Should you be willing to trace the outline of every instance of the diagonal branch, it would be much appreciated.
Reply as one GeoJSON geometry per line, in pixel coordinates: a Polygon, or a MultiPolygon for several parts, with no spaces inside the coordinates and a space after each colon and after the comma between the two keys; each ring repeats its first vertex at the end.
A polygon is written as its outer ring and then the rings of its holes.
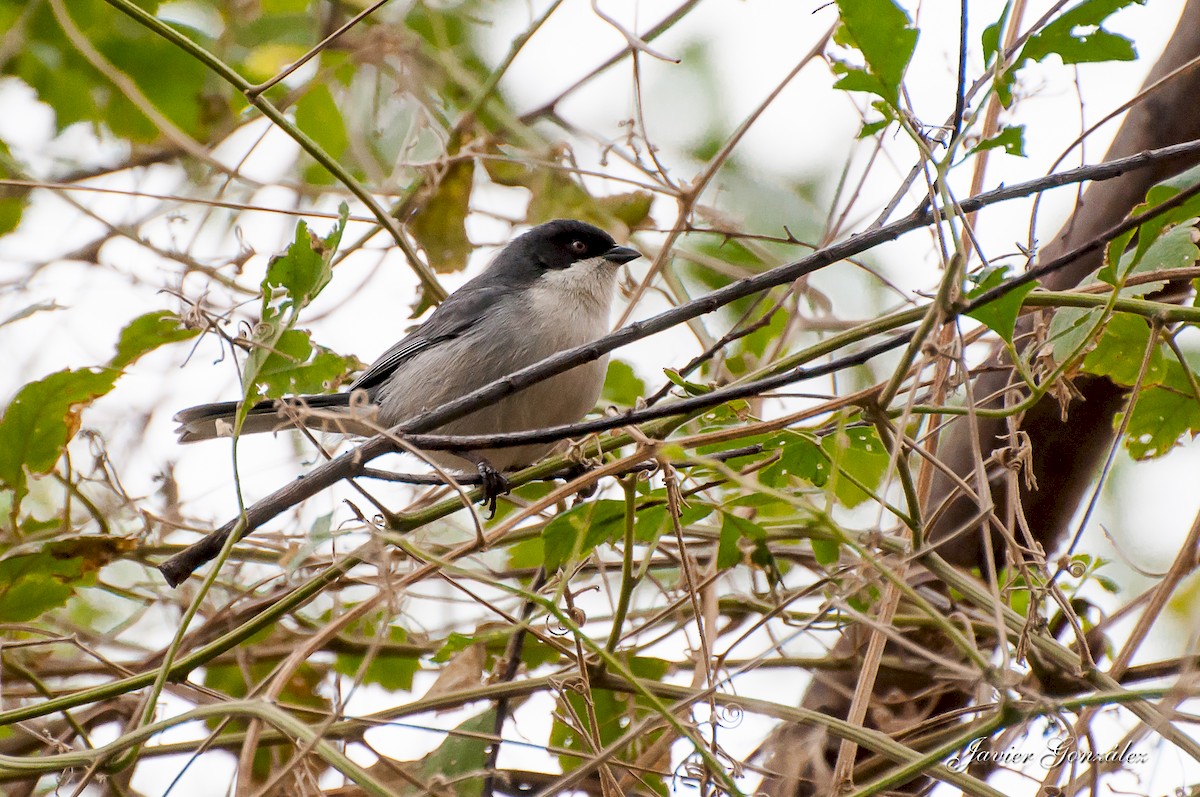
{"type": "MultiPolygon", "coordinates": [[[[935,218],[931,212],[918,210],[903,220],[818,251],[802,259],[730,285],[644,321],[633,323],[590,344],[568,350],[481,388],[373,438],[317,468],[249,507],[246,512],[158,567],[173,587],[218,553],[235,528],[242,535],[341,480],[362,474],[365,463],[398,449],[393,435],[413,435],[456,420],[483,406],[578,365],[596,359],[617,348],[759,291],[774,287],[871,248],[881,239],[890,240],[919,225],[918,220],[935,218]]],[[[676,416],[841,370],[908,343],[913,337],[911,330],[875,344],[857,353],[811,368],[801,367],[742,384],[733,385],[676,402],[583,423],[507,436],[512,445],[539,440],[557,440],[566,432],[594,433],[640,421],[676,416]]],[[[968,312],[1024,284],[1074,264],[1085,254],[1102,249],[1106,242],[1189,199],[1200,189],[1199,185],[1146,212],[1109,228],[1094,238],[976,298],[958,312],[968,312]]],[[[985,195],[962,203],[964,207],[984,206],[995,198],[985,195]]],[[[460,439],[469,445],[479,442],[469,436],[460,439]]],[[[1200,141],[1185,145],[1200,150],[1200,141]]]]}

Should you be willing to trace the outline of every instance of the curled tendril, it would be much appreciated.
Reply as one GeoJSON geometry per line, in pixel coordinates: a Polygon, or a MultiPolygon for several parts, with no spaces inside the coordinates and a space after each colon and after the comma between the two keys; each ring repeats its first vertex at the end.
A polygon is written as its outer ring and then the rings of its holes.
{"type": "Polygon", "coordinates": [[[546,628],[549,633],[554,636],[561,637],[568,636],[572,630],[560,621],[557,616],[547,616],[545,623],[546,628]]]}
{"type": "Polygon", "coordinates": [[[672,780],[678,786],[681,782],[692,781],[699,781],[704,777],[705,769],[696,753],[693,753],[682,760],[672,773],[672,780]]]}
{"type": "Polygon", "coordinates": [[[586,692],[586,684],[583,678],[577,674],[573,674],[551,682],[560,690],[564,692],[569,691],[581,694],[586,692]]]}
{"type": "Polygon", "coordinates": [[[714,721],[717,726],[724,728],[736,728],[743,722],[745,713],[741,706],[734,703],[718,705],[714,717],[714,721]]]}
{"type": "MultiPolygon", "coordinates": [[[[711,769],[707,767],[698,753],[694,751],[675,768],[672,774],[672,781],[677,789],[688,783],[702,784],[702,795],[721,795],[729,793],[717,785],[711,782],[711,769]]],[[[741,765],[724,755],[719,754],[722,759],[728,763],[727,774],[734,778],[740,777],[742,773],[741,765]]]]}

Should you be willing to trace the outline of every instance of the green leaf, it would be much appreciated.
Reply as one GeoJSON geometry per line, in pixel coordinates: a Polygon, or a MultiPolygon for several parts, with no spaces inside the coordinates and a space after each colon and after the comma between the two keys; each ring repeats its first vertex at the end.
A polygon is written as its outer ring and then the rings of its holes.
{"type": "Polygon", "coordinates": [[[110,391],[120,372],[113,368],[60,371],[22,387],[0,418],[0,484],[13,489],[15,494],[13,514],[27,491],[27,474],[42,474],[50,471],[80,424],[79,412],[81,407],[110,391]]]}
{"type": "MultiPolygon", "coordinates": [[[[1135,3],[1142,4],[1145,0],[1086,0],[1059,16],[1029,38],[1011,66],[997,77],[993,87],[1001,104],[1008,108],[1013,100],[1012,89],[1018,71],[1029,61],[1040,61],[1056,53],[1064,64],[1118,60],[1134,60],[1137,54],[1132,42],[1128,39],[1105,30],[1101,24],[1115,11],[1135,3]]],[[[999,22],[985,30],[983,44],[986,62],[991,64],[999,48],[1000,34],[1006,25],[1010,9],[1007,5],[999,22]]]]}
{"type": "MultiPolygon", "coordinates": [[[[585,695],[573,690],[561,690],[549,739],[550,746],[564,750],[575,751],[578,755],[559,753],[559,765],[565,773],[590,760],[595,751],[593,736],[602,748],[607,747],[625,735],[634,724],[654,711],[645,699],[609,690],[591,688],[585,695]],[[585,723],[585,729],[577,728],[577,720],[585,723]]],[[[613,757],[620,762],[644,762],[649,751],[661,743],[667,727],[662,723],[652,723],[647,730],[640,732],[616,749],[613,757]]],[[[669,672],[669,664],[656,659],[628,656],[624,663],[637,677],[660,680],[669,672]]],[[[638,776],[641,788],[633,790],[640,795],[648,788],[655,793],[664,795],[668,793],[659,776],[645,769],[638,776]]]]}
{"type": "Polygon", "coordinates": [[[654,657],[640,656],[631,656],[626,660],[626,664],[635,677],[658,681],[666,677],[671,671],[673,665],[670,661],[654,657]]]}
{"type": "Polygon", "coordinates": [[[861,426],[846,429],[822,437],[820,445],[837,472],[831,479],[835,496],[846,507],[853,508],[870,498],[880,485],[890,459],[889,453],[873,428],[861,426]],[[859,482],[863,487],[856,485],[854,481],[859,482]]]}
{"type": "Polygon", "coordinates": [[[482,635],[470,635],[459,632],[451,632],[445,641],[431,659],[435,663],[447,663],[458,653],[467,648],[484,640],[482,635]]]}
{"type": "MultiPolygon", "coordinates": [[[[616,741],[631,722],[627,708],[631,702],[626,696],[619,696],[610,690],[590,689],[585,703],[584,696],[572,691],[563,691],[570,708],[560,707],[555,713],[556,717],[551,729],[550,744],[557,748],[577,751],[585,755],[593,751],[592,740],[578,731],[574,726],[559,718],[578,718],[587,724],[589,716],[594,716],[598,727],[594,729],[602,748],[616,741]]],[[[567,772],[579,766],[585,758],[561,753],[558,757],[563,771],[567,772]]]]}
{"type": "Polygon", "coordinates": [[[887,128],[892,120],[885,118],[872,122],[864,123],[857,136],[858,139],[865,139],[887,128]]]}
{"type": "Polygon", "coordinates": [[[1163,232],[1160,225],[1148,222],[1139,229],[1138,246],[1133,249],[1121,251],[1117,265],[1113,266],[1110,258],[1119,251],[1110,246],[1105,266],[1101,268],[1097,275],[1100,280],[1114,286],[1122,284],[1133,274],[1191,267],[1200,257],[1200,248],[1196,247],[1200,233],[1196,232],[1196,218],[1189,218],[1163,232]]]}
{"type": "Polygon", "coordinates": [[[721,536],[716,547],[716,567],[720,570],[727,570],[742,562],[742,550],[738,544],[743,540],[743,522],[757,529],[766,537],[761,526],[756,526],[748,520],[744,520],[736,515],[721,513],[721,536]]]}
{"type": "Polygon", "coordinates": [[[1194,437],[1200,430],[1200,400],[1194,394],[1187,375],[1177,360],[1171,359],[1165,363],[1165,375],[1160,384],[1144,389],[1138,394],[1136,404],[1127,426],[1125,444],[1130,456],[1138,460],[1153,458],[1165,454],[1181,441],[1185,434],[1194,437]]]}
{"type": "Polygon", "coordinates": [[[1001,43],[1001,36],[1007,24],[1012,4],[1010,0],[1005,5],[1000,17],[996,22],[986,27],[981,36],[981,42],[985,64],[990,66],[1000,49],[1001,43]]]}
{"type": "Polygon", "coordinates": [[[820,487],[826,483],[830,474],[830,467],[828,459],[822,451],[816,438],[811,435],[790,430],[782,430],[771,437],[764,445],[764,451],[781,450],[780,458],[762,471],[760,477],[764,484],[775,487],[783,486],[793,478],[798,478],[820,487]]]}
{"type": "MultiPolygon", "coordinates": [[[[1192,188],[1200,182],[1200,164],[1170,177],[1151,187],[1147,192],[1145,201],[1132,211],[1130,215],[1135,215],[1163,204],[1185,190],[1192,188]]],[[[1154,217],[1142,225],[1142,229],[1156,229],[1147,225],[1158,225],[1157,229],[1161,229],[1189,218],[1200,216],[1200,196],[1195,195],[1190,197],[1177,206],[1154,217]]],[[[1152,235],[1147,238],[1152,241],[1157,235],[1152,235]]]]}
{"type": "Polygon", "coordinates": [[[767,544],[767,532],[763,527],[752,521],[727,512],[723,512],[718,546],[717,563],[719,569],[729,569],[742,562],[744,557],[752,564],[764,570],[773,584],[779,583],[781,577],[777,566],[767,544]]]}
{"type": "Polygon", "coordinates": [[[995,78],[993,87],[999,100],[1003,107],[1007,108],[1011,106],[1013,98],[1012,91],[1012,87],[1015,82],[1016,74],[1018,70],[1018,66],[1014,66],[1006,70],[1001,71],[999,75],[995,78]]]}
{"type": "Polygon", "coordinates": [[[288,395],[330,392],[343,382],[347,375],[362,366],[356,358],[339,355],[324,347],[312,344],[309,331],[290,329],[284,332],[262,364],[258,374],[258,383],[264,396],[277,398],[288,395]]]}
{"type": "Polygon", "coordinates": [[[815,559],[820,564],[826,567],[834,566],[839,561],[841,544],[834,540],[828,540],[814,537],[810,540],[815,559]]]}
{"type": "Polygon", "coordinates": [[[99,564],[82,556],[73,556],[69,546],[56,550],[51,546],[35,554],[14,556],[0,561],[0,622],[24,622],[29,621],[65,604],[79,586],[90,586],[95,580],[94,575],[99,564]]]}
{"type": "MultiPolygon", "coordinates": [[[[1108,320],[1103,334],[1094,349],[1087,354],[1082,363],[1082,369],[1089,373],[1108,377],[1120,385],[1135,385],[1150,339],[1150,326],[1144,318],[1129,314],[1116,314],[1108,320]]],[[[1160,383],[1165,376],[1164,354],[1160,345],[1156,345],[1151,354],[1143,380],[1144,387],[1160,383]]]]}
{"type": "Polygon", "coordinates": [[[603,390],[601,398],[604,403],[627,407],[631,407],[635,405],[638,399],[646,394],[646,388],[643,380],[637,377],[632,367],[624,361],[614,359],[609,362],[603,390]]]}
{"type": "Polygon", "coordinates": [[[831,66],[833,73],[841,77],[835,82],[834,87],[843,91],[868,93],[883,97],[890,105],[896,101],[891,95],[889,88],[878,78],[865,69],[859,68],[844,62],[834,60],[831,66]]]}
{"type": "Polygon", "coordinates": [[[526,213],[529,223],[540,223],[557,218],[575,218],[604,226],[607,219],[602,218],[595,200],[581,184],[565,173],[554,168],[541,168],[535,170],[525,184],[532,194],[526,213]]]}
{"type": "MultiPolygon", "coordinates": [[[[283,657],[274,658],[263,658],[245,662],[226,664],[209,663],[205,668],[203,682],[205,687],[221,694],[236,698],[245,697],[250,691],[250,687],[262,683],[273,675],[283,657]]],[[[282,702],[315,708],[319,711],[329,710],[329,701],[322,696],[322,684],[328,669],[323,665],[319,667],[310,662],[303,662],[292,671],[279,697],[282,702]]],[[[212,730],[222,726],[224,734],[235,733],[245,730],[247,723],[246,719],[212,717],[205,721],[212,730]]],[[[253,766],[257,778],[264,779],[268,775],[272,760],[269,755],[256,755],[253,766]]],[[[260,749],[259,754],[267,751],[260,749]]]]}
{"type": "Polygon", "coordinates": [[[1025,156],[1024,141],[1025,126],[1021,125],[1004,127],[996,136],[982,141],[970,150],[969,154],[980,152],[1001,147],[1005,150],[1006,154],[1023,157],[1025,156]]]}
{"type": "MultiPolygon", "coordinates": [[[[746,404],[743,400],[737,400],[714,408],[699,417],[701,431],[710,432],[728,429],[744,423],[749,413],[746,404]]],[[[736,438],[730,437],[718,442],[705,444],[696,448],[694,453],[702,457],[743,447],[763,444],[770,437],[764,433],[748,435],[736,438]]],[[[740,457],[726,461],[726,465],[736,467],[739,462],[744,463],[751,460],[740,457]]],[[[678,458],[686,457],[682,449],[668,453],[665,448],[662,453],[678,458]]],[[[757,458],[759,454],[749,453],[743,456],[750,458],[757,458]]]]}
{"type": "Polygon", "coordinates": [[[662,370],[667,379],[677,386],[683,389],[687,395],[702,395],[710,392],[714,389],[712,386],[690,381],[683,377],[676,369],[666,368],[662,370]]]}
{"type": "MultiPolygon", "coordinates": [[[[1013,338],[1016,320],[1020,312],[1025,297],[1038,286],[1035,282],[1029,282],[1011,290],[994,300],[968,313],[969,317],[981,322],[1001,336],[1005,341],[1011,343],[1013,338]]],[[[987,269],[975,278],[977,283],[975,287],[967,293],[968,300],[972,300],[1003,283],[1006,277],[1007,268],[998,266],[987,269]]]]}
{"type": "Polygon", "coordinates": [[[1051,54],[1057,54],[1064,64],[1111,61],[1131,61],[1136,59],[1137,54],[1132,41],[1104,29],[1103,24],[1112,13],[1134,4],[1144,4],[1144,0],[1085,0],[1059,16],[1029,38],[1017,60],[1018,64],[1026,59],[1041,61],[1051,54]]]}
{"type": "Polygon", "coordinates": [[[431,266],[436,270],[443,273],[463,270],[473,248],[465,230],[465,221],[470,209],[470,202],[474,176],[474,161],[468,157],[452,162],[446,169],[430,195],[418,207],[409,223],[408,228],[427,255],[431,266]]]}
{"type": "Polygon", "coordinates": [[[145,354],[169,343],[193,338],[199,334],[199,330],[185,326],[183,320],[178,316],[168,311],[155,311],[143,315],[133,320],[121,331],[117,345],[117,350],[110,364],[113,368],[123,369],[145,354]]]}
{"type": "Polygon", "coordinates": [[[867,614],[870,610],[872,606],[877,604],[880,598],[880,592],[877,586],[873,585],[868,585],[863,589],[859,589],[847,597],[847,604],[852,608],[862,614],[867,614]]]}
{"type": "MultiPolygon", "coordinates": [[[[25,187],[8,185],[0,185],[0,236],[10,232],[18,227],[29,198],[31,189],[25,187]]],[[[5,142],[0,141],[0,177],[21,179],[26,171],[18,165],[5,142]]]]}
{"type": "MultiPolygon", "coordinates": [[[[419,658],[415,655],[402,655],[382,650],[375,652],[366,668],[360,672],[365,654],[344,652],[337,654],[334,663],[335,671],[349,677],[360,676],[363,683],[376,684],[385,689],[393,691],[404,690],[411,690],[415,673],[421,669],[419,658]]],[[[407,641],[407,633],[402,627],[392,625],[387,628],[388,641],[401,644],[407,641]]]]}
{"type": "Polygon", "coordinates": [[[838,88],[870,92],[878,95],[894,107],[898,107],[899,86],[914,51],[918,35],[905,11],[890,0],[837,0],[842,24],[838,34],[840,43],[852,45],[861,52],[866,63],[866,71],[842,65],[843,78],[836,84],[838,88]]]}
{"type": "Polygon", "coordinates": [[[1104,309],[1099,307],[1089,308],[1067,308],[1059,308],[1052,317],[1047,339],[1056,362],[1063,363],[1076,354],[1094,335],[1104,316],[1104,309]]]}
{"type": "Polygon", "coordinates": [[[1153,272],[1172,269],[1191,268],[1200,258],[1200,249],[1197,245],[1200,235],[1196,226],[1197,219],[1192,218],[1170,229],[1156,239],[1148,246],[1139,262],[1130,274],[1153,272]]]}
{"type": "MultiPolygon", "coordinates": [[[[433,663],[447,663],[458,653],[466,648],[476,644],[483,643],[490,657],[497,657],[504,654],[511,640],[512,630],[510,626],[497,624],[491,631],[486,627],[479,629],[473,634],[465,634],[458,632],[451,632],[445,641],[432,658],[433,663]]],[[[561,654],[557,649],[534,638],[529,638],[522,647],[521,659],[528,667],[533,668],[560,660],[561,654]]]]}
{"type": "Polygon", "coordinates": [[[477,797],[482,794],[484,781],[482,774],[486,764],[491,735],[495,733],[496,709],[490,709],[467,720],[448,733],[444,742],[417,762],[403,767],[412,777],[403,779],[405,785],[395,793],[404,797],[430,795],[430,791],[421,785],[435,782],[443,784],[442,791],[460,797],[477,797]]]}
{"type": "MultiPolygon", "coordinates": [[[[651,505],[638,508],[635,514],[634,529],[634,539],[638,542],[652,545],[662,534],[672,532],[674,525],[670,519],[665,490],[659,489],[647,495],[645,500],[657,502],[651,505]]],[[[680,512],[679,523],[681,528],[685,529],[707,517],[713,511],[713,507],[707,504],[697,502],[683,507],[680,512]]]]}
{"type": "Polygon", "coordinates": [[[260,11],[265,14],[271,15],[286,14],[300,14],[306,11],[310,0],[260,0],[260,11]]]}
{"type": "MultiPolygon", "coordinates": [[[[497,525],[510,514],[517,511],[524,505],[540,499],[556,489],[556,485],[550,481],[535,481],[524,484],[512,491],[512,497],[521,500],[512,502],[502,501],[497,504],[497,509],[494,515],[486,521],[486,525],[491,526],[497,525]]],[[[510,552],[514,548],[536,544],[537,556],[533,559],[523,560],[524,564],[510,562],[510,566],[515,568],[536,567],[542,565],[541,543],[540,538],[534,537],[510,547],[510,552]]],[[[530,550],[527,546],[524,550],[530,550]]]]}
{"type": "Polygon", "coordinates": [[[596,200],[597,209],[604,215],[620,221],[628,229],[633,230],[645,224],[649,220],[653,197],[649,191],[634,191],[626,193],[616,194],[602,197],[596,200]]]}
{"type": "Polygon", "coordinates": [[[310,232],[304,220],[298,223],[293,241],[284,254],[271,259],[263,284],[263,317],[267,317],[273,309],[293,309],[297,311],[308,305],[328,283],[332,276],[331,258],[339,243],[349,209],[343,204],[341,211],[341,217],[329,234],[324,239],[310,232]]]}
{"type": "MultiPolygon", "coordinates": [[[[305,92],[296,103],[295,122],[298,128],[316,142],[324,152],[336,160],[340,160],[349,146],[349,138],[343,117],[327,84],[314,82],[309,84],[305,92]]],[[[332,184],[336,179],[322,166],[310,161],[310,168],[305,170],[306,182],[319,185],[332,184]]]]}
{"type": "Polygon", "coordinates": [[[306,333],[290,334],[301,312],[328,283],[332,275],[332,258],[340,241],[348,216],[348,207],[344,202],[339,209],[339,220],[324,238],[311,233],[304,221],[298,223],[294,239],[285,253],[272,259],[262,283],[261,319],[252,332],[250,349],[243,367],[244,400],[239,410],[236,428],[240,428],[248,411],[264,386],[271,387],[293,383],[310,385],[322,383],[338,366],[327,351],[314,349],[306,333]],[[288,375],[284,362],[299,369],[288,375]]]}
{"type": "Polygon", "coordinates": [[[495,148],[493,154],[504,157],[487,158],[483,164],[490,180],[498,185],[526,188],[532,194],[526,212],[526,220],[530,223],[538,223],[557,218],[576,218],[613,231],[623,228],[629,230],[644,226],[650,218],[652,196],[646,191],[637,191],[596,198],[590,195],[585,187],[570,175],[576,166],[564,157],[562,152],[551,152],[544,157],[551,165],[522,163],[520,159],[529,159],[528,153],[508,152],[495,148]]]}
{"type": "MultiPolygon", "coordinates": [[[[777,344],[791,320],[791,313],[781,306],[776,308],[766,323],[747,335],[735,341],[731,353],[725,364],[735,376],[739,376],[759,366],[770,347],[777,344]]],[[[762,323],[763,318],[759,317],[754,323],[762,323]]]]}
{"type": "MultiPolygon", "coordinates": [[[[202,141],[207,134],[208,120],[202,112],[207,109],[198,99],[209,91],[207,68],[192,56],[173,44],[157,36],[122,38],[106,38],[97,42],[103,53],[117,69],[134,80],[154,108],[183,130],[202,141]],[[164,80],[163,75],[170,75],[170,80],[164,80]]],[[[110,104],[102,120],[119,136],[151,141],[159,139],[160,131],[136,104],[127,99],[122,91],[108,92],[110,104]]],[[[203,42],[206,38],[193,29],[183,28],[190,36],[203,42]]]]}
{"type": "Polygon", "coordinates": [[[548,572],[556,571],[569,561],[577,561],[589,555],[598,545],[618,539],[623,533],[626,509],[623,501],[611,500],[599,500],[580,505],[558,515],[545,526],[542,533],[545,558],[544,566],[548,572]]]}
{"type": "MultiPolygon", "coordinates": [[[[144,111],[145,104],[196,141],[207,141],[213,123],[228,124],[234,96],[232,88],[215,81],[204,65],[177,46],[98,0],[74,0],[63,6],[72,23],[82,31],[103,64],[96,66],[65,33],[48,4],[6,3],[0,6],[0,28],[17,33],[21,44],[4,63],[4,74],[19,77],[54,111],[56,128],[60,131],[79,121],[110,130],[115,136],[141,142],[156,142],[163,133],[144,111]],[[111,75],[115,72],[134,89],[133,93],[114,86],[111,75]],[[25,7],[17,26],[9,26],[18,20],[5,13],[13,6],[25,7]]],[[[211,47],[214,43],[200,31],[174,21],[171,26],[189,38],[211,47]]],[[[139,2],[140,7],[157,9],[157,2],[139,2]]]]}

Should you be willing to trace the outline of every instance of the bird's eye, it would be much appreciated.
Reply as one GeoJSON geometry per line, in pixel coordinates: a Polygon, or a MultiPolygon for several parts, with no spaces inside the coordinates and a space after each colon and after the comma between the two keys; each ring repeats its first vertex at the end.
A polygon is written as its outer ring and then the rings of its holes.
{"type": "Polygon", "coordinates": [[[571,242],[570,247],[571,251],[577,254],[584,254],[587,250],[587,246],[582,240],[575,240],[571,242]]]}

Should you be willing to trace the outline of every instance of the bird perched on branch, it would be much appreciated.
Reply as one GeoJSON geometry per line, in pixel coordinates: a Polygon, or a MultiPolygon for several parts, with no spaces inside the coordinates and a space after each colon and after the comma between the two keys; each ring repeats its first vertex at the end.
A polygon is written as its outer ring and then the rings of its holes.
{"type": "MultiPolygon", "coordinates": [[[[594,341],[607,333],[618,266],[641,256],[637,250],[617,244],[607,232],[578,220],[555,220],[532,228],[499,251],[485,271],[451,294],[423,324],[395,344],[358,377],[347,392],[257,402],[249,411],[239,434],[266,432],[301,425],[318,430],[368,435],[390,428],[558,353],[594,341]]],[[[595,405],[606,374],[607,355],[554,376],[476,410],[435,430],[442,434],[467,435],[496,434],[574,423],[595,405]]],[[[460,471],[475,467],[483,479],[486,501],[509,490],[501,471],[528,465],[545,453],[552,444],[534,444],[469,452],[430,451],[428,457],[440,466],[460,471]]],[[[232,435],[239,402],[225,402],[191,407],[175,415],[181,443],[232,435]]]]}

